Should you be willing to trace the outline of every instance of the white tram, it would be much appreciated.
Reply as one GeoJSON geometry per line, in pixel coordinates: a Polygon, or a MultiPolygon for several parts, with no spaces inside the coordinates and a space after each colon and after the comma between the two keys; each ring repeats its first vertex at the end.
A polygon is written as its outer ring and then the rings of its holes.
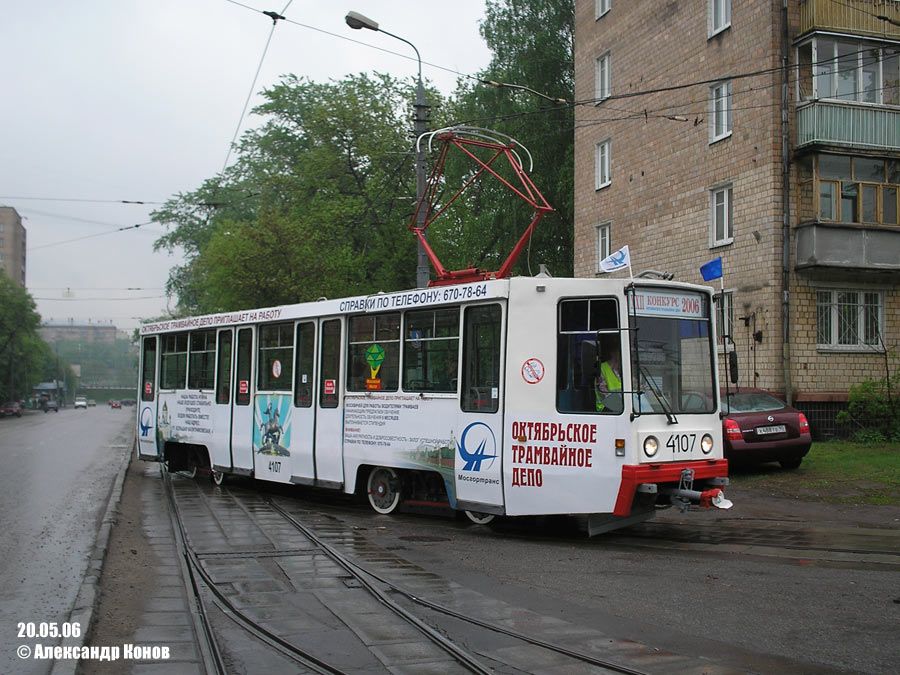
{"type": "Polygon", "coordinates": [[[404,500],[441,501],[481,522],[491,515],[586,514],[592,534],[645,519],[661,504],[730,506],[720,488],[727,484],[719,415],[716,354],[709,287],[651,280],[552,278],[543,274],[172,320],[143,326],[137,428],[138,452],[141,459],[165,461],[171,471],[209,470],[217,484],[229,473],[277,482],[332,488],[365,495],[376,511],[389,514],[404,500]],[[596,383],[608,351],[620,348],[624,389],[598,401],[596,383]]]}

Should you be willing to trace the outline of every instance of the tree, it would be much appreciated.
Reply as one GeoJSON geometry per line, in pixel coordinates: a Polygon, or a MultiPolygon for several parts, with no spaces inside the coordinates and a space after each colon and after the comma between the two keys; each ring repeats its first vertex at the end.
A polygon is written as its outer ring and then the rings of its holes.
{"type": "Polygon", "coordinates": [[[0,400],[20,400],[26,396],[43,375],[44,367],[50,351],[46,344],[39,337],[40,316],[37,312],[34,300],[25,289],[0,272],[0,369],[0,400]]]}
{"type": "Polygon", "coordinates": [[[390,77],[378,74],[353,76],[323,84],[287,75],[279,84],[262,92],[266,101],[254,111],[267,119],[261,127],[247,132],[240,142],[237,162],[222,175],[207,181],[195,192],[176,196],[152,215],[154,220],[170,226],[170,231],[156,242],[157,249],[183,247],[188,262],[171,273],[167,289],[178,294],[180,312],[202,313],[297,302],[335,296],[401,289],[415,284],[415,240],[406,229],[414,204],[408,197],[414,193],[410,105],[413,99],[411,87],[390,77]]]}
{"type": "MultiPolygon", "coordinates": [[[[574,100],[574,0],[488,0],[481,33],[494,55],[489,66],[479,77],[480,82],[461,83],[452,102],[439,114],[442,125],[461,123],[484,127],[512,136],[530,150],[536,164],[530,178],[556,211],[543,219],[535,231],[529,249],[516,266],[516,273],[537,273],[536,263],[547,263],[553,274],[572,275],[574,203],[573,187],[574,115],[572,106],[553,102],[520,88],[494,87],[484,81],[521,85],[554,99],[574,100]]],[[[435,221],[434,232],[428,230],[439,256],[447,267],[459,268],[474,265],[496,270],[531,220],[531,211],[520,199],[494,181],[481,181],[444,224],[435,221]]],[[[461,186],[470,174],[472,166],[468,160],[448,158],[446,178],[447,188],[461,186]]]]}

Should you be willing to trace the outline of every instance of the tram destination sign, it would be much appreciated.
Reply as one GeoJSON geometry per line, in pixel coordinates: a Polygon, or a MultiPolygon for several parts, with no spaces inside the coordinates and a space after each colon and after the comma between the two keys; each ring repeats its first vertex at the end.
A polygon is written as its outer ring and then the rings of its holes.
{"type": "Polygon", "coordinates": [[[696,292],[678,291],[657,289],[641,288],[634,290],[632,297],[634,313],[640,316],[665,316],[675,318],[702,319],[708,318],[708,303],[704,301],[704,296],[696,292]]]}

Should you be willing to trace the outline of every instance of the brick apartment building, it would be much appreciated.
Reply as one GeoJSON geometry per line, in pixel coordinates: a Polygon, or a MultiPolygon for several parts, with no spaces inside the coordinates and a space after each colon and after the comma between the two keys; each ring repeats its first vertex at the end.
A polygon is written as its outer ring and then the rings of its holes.
{"type": "Polygon", "coordinates": [[[674,273],[677,280],[701,283],[700,265],[719,256],[723,259],[725,294],[720,331],[732,335],[741,364],[741,386],[760,386],[793,400],[826,434],[852,383],[885,376],[884,350],[900,347],[900,225],[897,206],[900,189],[900,2],[893,0],[576,0],[575,99],[594,103],[576,108],[575,155],[575,276],[598,275],[598,261],[627,243],[635,275],[645,268],[674,273]]]}
{"type": "Polygon", "coordinates": [[[24,286],[26,281],[26,231],[22,224],[21,217],[15,209],[10,207],[0,206],[0,271],[4,272],[12,279],[24,286]]]}

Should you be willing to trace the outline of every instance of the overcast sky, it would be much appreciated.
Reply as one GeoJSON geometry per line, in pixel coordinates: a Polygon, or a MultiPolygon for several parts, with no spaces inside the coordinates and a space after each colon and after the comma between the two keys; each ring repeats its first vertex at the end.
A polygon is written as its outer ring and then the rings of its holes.
{"type": "MultiPolygon", "coordinates": [[[[27,286],[44,321],[108,322],[130,331],[141,319],[161,315],[168,304],[163,290],[170,267],[181,259],[152,251],[153,242],[164,231],[158,224],[116,232],[120,228],[149,222],[149,212],[174,194],[193,190],[222,169],[273,24],[261,11],[277,10],[291,21],[277,23],[253,92],[277,83],[282,74],[294,73],[319,82],[373,69],[413,79],[417,68],[411,47],[382,33],[348,28],[343,17],[352,9],[377,21],[383,29],[413,42],[422,54],[424,76],[448,95],[456,88],[456,73],[473,74],[487,66],[490,55],[478,32],[485,0],[345,0],[295,0],[282,12],[288,0],[74,0],[0,0],[0,205],[16,208],[27,231],[27,286]],[[144,205],[121,204],[121,200],[144,201],[144,205]]],[[[248,110],[241,129],[260,123],[248,110]]]]}

